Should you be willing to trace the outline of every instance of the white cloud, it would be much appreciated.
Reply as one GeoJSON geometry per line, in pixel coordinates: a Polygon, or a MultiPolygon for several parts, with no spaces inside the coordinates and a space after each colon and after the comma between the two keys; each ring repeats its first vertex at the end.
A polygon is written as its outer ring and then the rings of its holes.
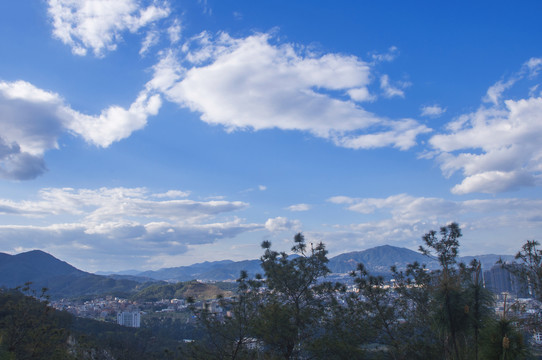
{"type": "Polygon", "coordinates": [[[390,81],[389,76],[385,74],[380,77],[380,87],[385,97],[390,98],[398,96],[399,97],[404,97],[405,95],[403,89],[411,85],[407,82],[401,82],[396,85],[392,85],[390,81]]]}
{"type": "Polygon", "coordinates": [[[165,93],[171,90],[172,86],[184,76],[185,71],[177,60],[175,52],[171,50],[167,51],[163,51],[159,54],[161,55],[159,62],[153,66],[153,77],[146,85],[147,92],[148,91],[156,90],[165,93]]]}
{"type": "Polygon", "coordinates": [[[453,188],[454,193],[462,194],[474,192],[485,192],[492,193],[510,190],[525,186],[531,186],[540,184],[542,151],[542,146],[539,140],[542,136],[542,97],[517,100],[506,100],[504,106],[488,108],[482,107],[475,112],[464,116],[451,126],[453,133],[435,135],[430,140],[430,144],[442,153],[437,158],[441,164],[441,168],[445,175],[450,175],[460,169],[465,177],[461,184],[453,188]]]}
{"type": "Polygon", "coordinates": [[[213,14],[212,8],[209,7],[208,4],[207,0],[198,0],[198,3],[202,6],[202,10],[204,14],[211,15],[213,14]]]}
{"type": "Polygon", "coordinates": [[[155,194],[154,196],[158,198],[182,198],[187,197],[190,195],[190,191],[171,190],[167,191],[167,192],[159,194],[155,194]]]}
{"type": "Polygon", "coordinates": [[[180,41],[181,37],[182,29],[179,19],[175,19],[173,23],[167,30],[170,40],[171,43],[174,44],[180,41]]]}
{"type": "Polygon", "coordinates": [[[133,132],[144,127],[148,117],[157,113],[161,105],[160,95],[143,91],[127,110],[118,106],[112,106],[105,110],[98,116],[85,115],[69,107],[61,96],[56,93],[40,89],[25,81],[5,82],[0,82],[0,126],[2,130],[0,134],[0,177],[4,178],[21,180],[32,179],[42,174],[46,169],[43,156],[46,151],[58,148],[57,141],[62,133],[69,132],[81,136],[87,141],[101,147],[107,147],[112,143],[127,137],[133,132]]]}
{"type": "Polygon", "coordinates": [[[503,93],[514,85],[518,79],[512,78],[505,82],[499,81],[488,88],[484,101],[493,103],[494,105],[498,105],[501,100],[503,93]]]}
{"type": "Polygon", "coordinates": [[[119,106],[111,106],[103,111],[99,116],[93,116],[82,114],[74,110],[67,108],[65,110],[71,120],[64,125],[69,130],[81,136],[87,141],[101,147],[108,147],[114,142],[127,138],[135,131],[141,129],[146,125],[148,116],[157,115],[162,103],[160,95],[156,94],[151,94],[146,91],[142,91],[127,110],[119,106]]]}
{"type": "Polygon", "coordinates": [[[524,65],[525,69],[526,67],[529,74],[527,75],[532,78],[536,77],[542,69],[542,58],[530,58],[524,65]]]}
{"type": "Polygon", "coordinates": [[[122,33],[127,32],[134,33],[152,23],[169,16],[170,10],[166,5],[161,6],[154,3],[146,7],[142,6],[140,1],[134,0],[119,0],[111,1],[89,0],[48,0],[49,7],[48,11],[53,23],[53,35],[67,45],[71,46],[73,53],[77,55],[86,55],[88,49],[93,51],[94,55],[100,57],[104,56],[105,52],[115,50],[118,42],[122,41],[122,33]]]}
{"type": "Polygon", "coordinates": [[[486,95],[483,100],[486,102],[489,102],[496,106],[502,102],[502,98],[505,91],[511,88],[519,81],[526,77],[532,79],[538,76],[539,73],[542,68],[542,58],[532,58],[525,62],[519,71],[511,76],[507,81],[500,80],[493,85],[488,88],[486,95]]]}
{"type": "Polygon", "coordinates": [[[288,210],[297,212],[306,211],[310,210],[312,206],[308,204],[300,203],[302,204],[297,204],[289,206],[288,209],[288,210]]]}
{"type": "Polygon", "coordinates": [[[348,135],[334,138],[334,143],[345,148],[360,149],[369,149],[387,146],[397,147],[401,150],[407,150],[416,145],[416,139],[418,135],[432,131],[425,126],[412,119],[404,119],[400,121],[390,121],[384,122],[390,130],[370,134],[356,135],[348,135]]]}
{"type": "Polygon", "coordinates": [[[507,172],[501,171],[486,171],[466,177],[460,184],[454,186],[451,191],[455,194],[466,194],[475,192],[488,193],[495,193],[519,189],[520,187],[533,186],[538,182],[540,185],[540,178],[537,179],[527,172],[521,171],[511,171],[507,172]]]}
{"type": "Polygon", "coordinates": [[[152,31],[148,31],[142,43],[141,49],[140,49],[139,53],[141,56],[145,56],[148,52],[150,48],[154,46],[159,42],[160,38],[159,32],[155,30],[150,30],[152,31]]]}
{"type": "Polygon", "coordinates": [[[260,191],[264,191],[268,189],[267,188],[265,185],[259,185],[258,188],[260,191]]]}
{"type": "Polygon", "coordinates": [[[148,84],[148,88],[163,92],[167,99],[201,114],[201,119],[210,124],[223,126],[229,131],[248,129],[257,130],[277,128],[285,130],[297,130],[309,132],[316,136],[332,140],[336,145],[354,148],[369,148],[389,146],[405,149],[413,146],[418,135],[429,130],[412,119],[391,120],[380,117],[361,108],[356,102],[370,100],[371,96],[367,88],[371,81],[371,65],[356,57],[336,54],[313,55],[292,44],[273,45],[270,34],[257,34],[236,40],[223,32],[214,38],[205,32],[183,44],[182,59],[172,51],[163,53],[160,62],[155,68],[155,76],[148,84]],[[349,95],[350,99],[334,95],[335,92],[349,95]],[[369,139],[365,135],[374,136],[369,139]]]}
{"type": "Polygon", "coordinates": [[[84,215],[84,220],[96,223],[129,219],[134,221],[141,218],[156,219],[167,219],[185,222],[190,222],[223,213],[247,208],[248,204],[237,201],[233,202],[214,200],[201,202],[187,199],[173,199],[177,197],[187,197],[188,193],[177,190],[172,190],[165,193],[151,194],[144,188],[102,188],[95,190],[88,189],[54,188],[46,188],[39,192],[40,201],[23,201],[18,203],[0,199],[0,209],[4,209],[4,213],[16,213],[22,216],[40,216],[65,214],[74,215],[84,215]],[[171,200],[152,200],[152,198],[162,199],[167,198],[171,200]]]}
{"type": "Polygon", "coordinates": [[[284,217],[278,217],[274,218],[270,218],[266,221],[265,226],[266,229],[271,232],[287,231],[290,230],[299,231],[301,227],[301,224],[299,220],[290,220],[284,217]]]}
{"type": "Polygon", "coordinates": [[[339,204],[350,204],[354,202],[355,200],[356,199],[346,196],[334,196],[326,200],[332,203],[339,204]]]}
{"type": "Polygon", "coordinates": [[[372,52],[371,57],[375,63],[380,62],[390,62],[394,60],[398,55],[398,48],[395,46],[391,46],[386,53],[373,53],[372,52]]]}
{"type": "Polygon", "coordinates": [[[422,106],[421,111],[421,115],[424,116],[433,117],[437,117],[441,116],[445,111],[446,113],[446,108],[442,108],[441,106],[434,104],[436,105],[432,105],[422,106]]]}
{"type": "MultiPolygon", "coordinates": [[[[103,267],[113,258],[119,261],[126,261],[131,257],[150,257],[165,253],[172,255],[184,253],[189,245],[205,244],[236,236],[245,232],[264,229],[265,225],[246,223],[237,218],[231,219],[223,216],[246,208],[249,204],[238,201],[196,201],[188,199],[172,199],[176,197],[184,197],[188,195],[184,192],[177,190],[154,194],[143,188],[112,188],[90,189],[52,188],[40,190],[37,200],[12,201],[7,199],[0,199],[0,214],[19,217],[23,224],[25,218],[40,217],[41,226],[31,225],[0,225],[0,251],[16,251],[14,244],[24,249],[40,248],[46,250],[55,249],[59,252],[71,254],[86,248],[84,256],[100,262],[103,267]]],[[[274,227],[287,226],[287,223],[280,225],[274,227]]]]}
{"type": "Polygon", "coordinates": [[[17,179],[22,180],[34,178],[43,173],[46,169],[43,159],[44,152],[58,147],[57,140],[63,126],[62,100],[59,95],[39,89],[24,81],[17,81],[12,83],[0,82],[0,140],[0,177],[10,179],[17,179]]]}
{"type": "MultiPolygon", "coordinates": [[[[537,97],[536,92],[537,92],[539,88],[539,84],[537,84],[529,88],[529,97],[537,97]]],[[[542,95],[542,93],[538,93],[541,95],[537,95],[539,96],[542,95]]]]}
{"type": "MultiPolygon", "coordinates": [[[[306,131],[346,148],[363,149],[391,146],[404,150],[414,147],[418,135],[428,132],[428,128],[412,119],[389,120],[366,111],[354,101],[369,100],[368,86],[371,81],[370,65],[355,57],[336,54],[313,55],[291,44],[273,45],[269,34],[258,34],[241,39],[235,39],[223,33],[214,38],[204,33],[183,44],[182,57],[174,50],[161,51],[159,61],[153,68],[153,76],[128,109],[117,105],[110,106],[97,115],[84,114],[68,106],[59,94],[40,89],[26,82],[1,83],[0,93],[3,108],[2,121],[6,130],[0,138],[0,177],[14,179],[32,179],[47,170],[43,159],[44,152],[57,147],[57,138],[66,131],[82,137],[88,142],[101,147],[108,147],[114,142],[127,138],[135,131],[146,126],[148,117],[157,114],[162,104],[162,93],[169,100],[201,113],[201,119],[209,123],[222,125],[229,131],[244,129],[258,130],[275,128],[306,131]],[[332,95],[338,92],[350,97],[332,95]]],[[[146,24],[164,11],[151,6],[139,11],[141,24],[146,24]]],[[[90,5],[75,1],[68,5],[62,1],[50,1],[51,9],[85,8],[90,5]]],[[[155,42],[156,33],[151,31],[142,53],[155,42]]],[[[124,3],[117,9],[132,9],[133,3],[124,3]]],[[[103,14],[103,9],[95,9],[97,18],[103,14]]]]}
{"type": "Polygon", "coordinates": [[[443,217],[457,212],[457,205],[453,202],[438,198],[416,198],[406,194],[400,194],[384,198],[367,198],[361,199],[345,197],[341,196],[328,199],[332,203],[348,205],[349,210],[365,214],[371,214],[383,210],[392,214],[395,220],[402,223],[415,222],[443,217]]]}
{"type": "Polygon", "coordinates": [[[353,88],[348,90],[347,93],[351,99],[357,102],[363,102],[367,101],[369,102],[374,101],[376,100],[376,96],[372,95],[366,87],[363,87],[359,88],[353,88]]]}
{"type": "Polygon", "coordinates": [[[521,70],[506,81],[499,81],[489,89],[485,100],[489,105],[484,104],[474,112],[460,116],[447,126],[449,134],[436,134],[428,141],[436,152],[436,157],[446,177],[460,170],[464,177],[463,181],[452,188],[452,193],[463,194],[476,192],[493,193],[513,190],[523,187],[542,185],[542,142],[542,97],[531,96],[527,98],[515,100],[505,98],[505,92],[525,77],[532,76],[539,65],[538,59],[531,59],[523,65],[521,70]]]}
{"type": "Polygon", "coordinates": [[[21,151],[33,155],[41,155],[46,149],[57,148],[56,139],[62,125],[60,110],[62,106],[62,98],[57,94],[39,89],[24,81],[17,81],[12,83],[0,82],[0,105],[2,109],[0,113],[0,121],[3,127],[0,135],[8,145],[17,144],[21,151]]]}

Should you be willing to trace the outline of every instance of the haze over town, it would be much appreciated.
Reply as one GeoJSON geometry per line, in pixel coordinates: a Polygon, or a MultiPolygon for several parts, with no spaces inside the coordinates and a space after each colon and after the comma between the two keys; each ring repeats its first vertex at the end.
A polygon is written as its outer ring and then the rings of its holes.
{"type": "Polygon", "coordinates": [[[143,270],[186,265],[201,261],[255,259],[261,255],[260,242],[270,240],[278,250],[289,250],[294,233],[302,230],[308,242],[324,242],[332,255],[386,244],[416,249],[424,232],[454,221],[462,225],[461,256],[489,253],[514,254],[527,239],[542,240],[542,92],[541,3],[533,0],[516,3],[490,1],[441,3],[401,2],[274,1],[270,2],[207,0],[163,1],[138,0],[0,1],[0,252],[14,254],[38,248],[85,271],[138,269],[143,270]]]}

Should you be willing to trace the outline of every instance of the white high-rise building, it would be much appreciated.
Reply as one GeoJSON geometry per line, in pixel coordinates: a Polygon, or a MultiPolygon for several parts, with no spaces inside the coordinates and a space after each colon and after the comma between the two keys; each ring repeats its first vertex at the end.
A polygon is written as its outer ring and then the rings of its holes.
{"type": "Polygon", "coordinates": [[[136,311],[132,312],[121,312],[117,314],[117,322],[118,324],[123,326],[139,328],[140,326],[140,313],[139,311],[136,311]]]}

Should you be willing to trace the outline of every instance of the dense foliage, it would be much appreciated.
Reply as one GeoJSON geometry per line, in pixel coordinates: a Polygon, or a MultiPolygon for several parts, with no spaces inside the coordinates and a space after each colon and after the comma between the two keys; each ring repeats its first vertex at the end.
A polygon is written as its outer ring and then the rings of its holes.
{"type": "Polygon", "coordinates": [[[0,296],[0,359],[65,359],[69,358],[67,349],[68,332],[65,330],[71,326],[71,316],[59,313],[47,306],[47,300],[44,289],[39,295],[32,291],[27,283],[23,288],[7,291],[1,291],[0,296]]]}

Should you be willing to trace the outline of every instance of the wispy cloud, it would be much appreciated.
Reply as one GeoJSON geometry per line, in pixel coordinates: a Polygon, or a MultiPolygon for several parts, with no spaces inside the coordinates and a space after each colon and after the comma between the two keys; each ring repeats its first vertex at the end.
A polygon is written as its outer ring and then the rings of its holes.
{"type": "Polygon", "coordinates": [[[182,198],[187,197],[190,195],[190,191],[170,190],[164,193],[156,194],[154,196],[158,198],[182,198]]]}
{"type": "Polygon", "coordinates": [[[444,108],[436,104],[434,105],[421,106],[421,115],[435,118],[440,116],[444,113],[446,112],[446,108],[444,108]]]}
{"type": "Polygon", "coordinates": [[[141,56],[145,56],[151,48],[157,44],[159,42],[160,38],[159,32],[155,30],[151,30],[149,31],[148,31],[144,39],[140,49],[139,53],[141,56]]]}
{"type": "Polygon", "coordinates": [[[171,43],[174,44],[180,41],[181,37],[182,29],[182,27],[179,20],[175,19],[173,23],[167,30],[170,40],[171,43]]]}
{"type": "Polygon", "coordinates": [[[300,203],[302,204],[298,204],[292,205],[287,208],[289,211],[300,212],[311,210],[312,206],[308,204],[300,203]]]}
{"type": "Polygon", "coordinates": [[[388,75],[385,74],[380,77],[380,87],[382,91],[384,96],[388,98],[397,97],[404,97],[405,95],[403,90],[411,84],[408,82],[399,82],[393,85],[390,80],[388,75]]]}
{"type": "Polygon", "coordinates": [[[399,52],[398,48],[395,46],[391,46],[386,53],[378,53],[376,52],[370,53],[370,57],[372,58],[374,63],[383,62],[390,62],[394,60],[398,56],[399,52]]]}

